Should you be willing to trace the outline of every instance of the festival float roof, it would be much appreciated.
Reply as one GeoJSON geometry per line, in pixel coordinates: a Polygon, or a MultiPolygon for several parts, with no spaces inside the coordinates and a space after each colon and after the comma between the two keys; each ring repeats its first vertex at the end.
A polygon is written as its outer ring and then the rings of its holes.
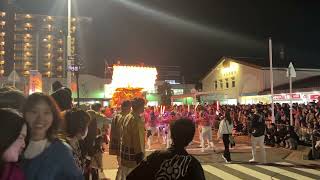
{"type": "Polygon", "coordinates": [[[155,90],[155,84],[157,77],[157,70],[155,67],[139,65],[123,65],[115,64],[117,65],[113,65],[113,71],[112,80],[111,84],[106,85],[105,89],[106,93],[106,96],[112,96],[116,89],[121,88],[141,88],[141,91],[145,91],[149,92],[155,90]]]}

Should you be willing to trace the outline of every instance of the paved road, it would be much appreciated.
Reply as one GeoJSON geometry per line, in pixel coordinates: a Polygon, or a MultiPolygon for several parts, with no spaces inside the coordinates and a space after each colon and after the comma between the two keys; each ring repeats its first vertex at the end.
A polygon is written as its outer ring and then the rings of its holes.
{"type": "MultiPolygon", "coordinates": [[[[276,180],[278,179],[289,180],[293,179],[302,180],[314,180],[312,179],[320,180],[320,170],[311,167],[299,166],[285,162],[279,162],[266,165],[255,164],[245,163],[233,163],[229,164],[221,163],[208,163],[202,164],[205,174],[206,179],[209,180],[225,179],[230,180],[241,180],[239,179],[248,180],[254,180],[258,179],[263,180],[268,180],[272,179],[276,180]]],[[[107,169],[103,171],[107,178],[115,179],[116,174],[117,170],[115,169],[107,169]]]]}
{"type": "MultiPolygon", "coordinates": [[[[288,179],[288,180],[292,179],[307,180],[316,179],[320,180],[320,166],[306,165],[300,165],[284,161],[284,158],[289,155],[292,151],[281,148],[267,148],[267,160],[270,164],[252,164],[247,162],[251,157],[251,148],[248,137],[242,137],[236,137],[237,146],[231,150],[232,154],[231,154],[233,162],[227,165],[221,157],[221,153],[223,150],[223,146],[221,142],[215,142],[216,151],[211,150],[201,151],[197,137],[194,138],[194,143],[187,148],[188,152],[197,158],[202,165],[207,180],[220,179],[236,180],[243,179],[247,180],[248,179],[252,180],[259,179],[288,179]]],[[[117,171],[117,164],[115,156],[110,156],[105,153],[104,160],[105,169],[104,171],[104,175],[109,178],[114,179],[117,171]]],[[[152,150],[147,151],[147,155],[157,149],[163,149],[166,147],[155,140],[155,142],[152,146],[152,150]]]]}

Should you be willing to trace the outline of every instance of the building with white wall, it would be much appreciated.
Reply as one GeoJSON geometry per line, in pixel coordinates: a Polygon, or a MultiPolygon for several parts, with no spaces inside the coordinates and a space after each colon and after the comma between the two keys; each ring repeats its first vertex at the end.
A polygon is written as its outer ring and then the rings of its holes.
{"type": "MultiPolygon", "coordinates": [[[[221,101],[221,103],[233,104],[240,103],[244,104],[262,102],[270,102],[271,98],[270,94],[262,94],[260,93],[270,88],[270,74],[269,61],[264,59],[222,57],[218,63],[207,74],[201,81],[203,86],[203,92],[199,93],[202,101],[206,102],[221,101]]],[[[288,64],[284,64],[280,67],[273,67],[274,85],[276,87],[289,83],[289,80],[286,74],[288,64]]],[[[297,75],[292,81],[300,81],[304,79],[316,76],[320,74],[320,69],[307,68],[299,67],[295,67],[297,75]]]]}

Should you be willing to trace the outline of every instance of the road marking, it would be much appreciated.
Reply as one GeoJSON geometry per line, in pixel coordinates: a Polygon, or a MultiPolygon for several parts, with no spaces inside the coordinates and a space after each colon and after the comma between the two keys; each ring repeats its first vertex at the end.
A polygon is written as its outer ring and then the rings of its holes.
{"type": "Polygon", "coordinates": [[[292,166],[295,165],[287,162],[276,162],[273,164],[276,164],[288,166],[292,166]]]}
{"type": "Polygon", "coordinates": [[[111,180],[115,180],[116,179],[117,169],[105,169],[104,171],[103,169],[104,176],[111,179],[111,180]]]}
{"type": "MultiPolygon", "coordinates": [[[[305,168],[291,167],[291,168],[301,171],[311,174],[318,176],[320,176],[320,170],[313,169],[309,168],[305,168]]],[[[290,163],[284,162],[277,162],[276,164],[282,165],[293,166],[295,165],[290,163]]]]}
{"type": "Polygon", "coordinates": [[[259,165],[256,166],[267,170],[270,171],[286,176],[291,178],[295,179],[299,180],[297,179],[309,180],[313,180],[313,179],[306,176],[301,175],[296,173],[279,168],[271,166],[259,165]]]}
{"type": "Polygon", "coordinates": [[[259,172],[243,166],[238,164],[225,164],[225,166],[226,166],[240,172],[245,173],[258,179],[263,180],[271,180],[269,179],[280,180],[278,179],[273,177],[259,172]]]}
{"type": "Polygon", "coordinates": [[[228,173],[224,172],[224,171],[214,167],[210,165],[202,165],[203,169],[207,172],[213,175],[223,179],[241,180],[241,179],[228,173]]]}
{"type": "Polygon", "coordinates": [[[293,168],[304,172],[305,172],[318,176],[320,176],[320,170],[311,169],[303,168],[293,168]]]}

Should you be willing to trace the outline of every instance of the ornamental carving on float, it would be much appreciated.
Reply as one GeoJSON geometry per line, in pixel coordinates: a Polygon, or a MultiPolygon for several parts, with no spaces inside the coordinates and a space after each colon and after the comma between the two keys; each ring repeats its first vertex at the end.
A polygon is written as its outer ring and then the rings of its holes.
{"type": "Polygon", "coordinates": [[[111,104],[113,106],[120,107],[123,101],[129,100],[133,100],[135,98],[141,98],[145,99],[142,90],[144,89],[142,88],[133,88],[129,87],[127,88],[117,88],[114,93],[112,97],[111,104]]]}

